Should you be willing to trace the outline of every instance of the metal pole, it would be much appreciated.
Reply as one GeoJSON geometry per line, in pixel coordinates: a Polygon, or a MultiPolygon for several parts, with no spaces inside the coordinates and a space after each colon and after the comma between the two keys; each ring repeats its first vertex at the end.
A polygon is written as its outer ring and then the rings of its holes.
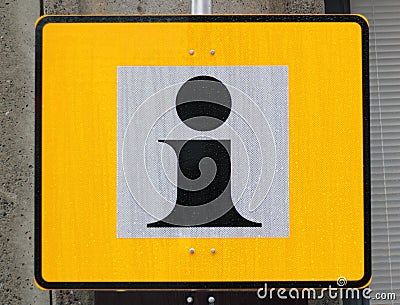
{"type": "Polygon", "coordinates": [[[192,0],[191,14],[193,15],[197,15],[212,14],[212,0],[192,0]]]}

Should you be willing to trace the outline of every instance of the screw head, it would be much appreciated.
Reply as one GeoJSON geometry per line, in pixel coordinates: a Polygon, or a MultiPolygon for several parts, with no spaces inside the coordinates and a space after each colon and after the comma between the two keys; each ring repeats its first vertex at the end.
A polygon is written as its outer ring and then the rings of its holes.
{"type": "Polygon", "coordinates": [[[215,303],[215,298],[212,296],[211,295],[208,299],[209,304],[211,304],[215,303]]]}
{"type": "Polygon", "coordinates": [[[186,301],[187,299],[187,303],[190,303],[188,304],[193,303],[194,300],[193,297],[189,296],[190,297],[187,297],[186,301]]]}
{"type": "Polygon", "coordinates": [[[190,55],[194,55],[194,50],[190,50],[189,53],[190,55]]]}
{"type": "Polygon", "coordinates": [[[215,54],[215,50],[211,50],[210,53],[212,55],[214,55],[215,54]]]}
{"type": "Polygon", "coordinates": [[[195,249],[194,248],[190,248],[189,251],[192,255],[193,254],[195,253],[195,249]]]}
{"type": "Polygon", "coordinates": [[[213,248],[211,249],[211,253],[215,254],[214,253],[217,251],[215,250],[217,249],[213,248]]]}

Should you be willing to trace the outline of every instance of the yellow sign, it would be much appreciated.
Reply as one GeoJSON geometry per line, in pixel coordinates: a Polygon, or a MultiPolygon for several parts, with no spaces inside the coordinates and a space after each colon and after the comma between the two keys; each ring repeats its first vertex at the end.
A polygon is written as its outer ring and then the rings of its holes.
{"type": "Polygon", "coordinates": [[[36,207],[35,272],[36,282],[43,288],[129,289],[234,288],[287,287],[316,287],[331,286],[361,287],[370,281],[370,219],[368,29],[366,21],[360,16],[267,16],[50,16],[39,19],[36,29],[36,144],[35,203],[36,207]]]}

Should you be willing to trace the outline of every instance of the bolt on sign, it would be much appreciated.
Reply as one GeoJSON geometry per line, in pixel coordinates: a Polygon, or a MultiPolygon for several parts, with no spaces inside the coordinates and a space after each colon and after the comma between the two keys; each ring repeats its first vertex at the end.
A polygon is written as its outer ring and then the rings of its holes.
{"type": "Polygon", "coordinates": [[[50,16],[39,19],[36,28],[36,136],[35,202],[36,208],[35,271],[36,281],[42,288],[129,289],[198,289],[280,287],[341,287],[344,279],[347,287],[361,287],[370,281],[370,205],[368,31],[367,22],[360,16],[258,16],[50,16]]]}

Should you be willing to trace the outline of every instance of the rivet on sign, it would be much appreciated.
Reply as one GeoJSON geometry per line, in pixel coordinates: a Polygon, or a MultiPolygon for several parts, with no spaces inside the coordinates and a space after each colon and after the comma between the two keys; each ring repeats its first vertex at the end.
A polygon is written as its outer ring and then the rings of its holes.
{"type": "Polygon", "coordinates": [[[196,253],[195,252],[195,249],[194,248],[190,248],[189,252],[192,254],[196,253]]]}
{"type": "Polygon", "coordinates": [[[211,253],[215,254],[214,253],[216,252],[215,248],[212,248],[211,251],[211,253]]]}
{"type": "Polygon", "coordinates": [[[212,56],[213,55],[215,54],[215,50],[211,50],[210,52],[212,56]]]}
{"type": "Polygon", "coordinates": [[[190,55],[194,55],[194,50],[190,50],[189,53],[190,55]]]}
{"type": "Polygon", "coordinates": [[[190,303],[188,304],[193,303],[194,300],[193,297],[189,296],[188,298],[187,296],[187,303],[190,303]]]}
{"type": "Polygon", "coordinates": [[[215,298],[212,296],[211,295],[208,299],[209,304],[214,304],[215,302],[215,298]]]}

